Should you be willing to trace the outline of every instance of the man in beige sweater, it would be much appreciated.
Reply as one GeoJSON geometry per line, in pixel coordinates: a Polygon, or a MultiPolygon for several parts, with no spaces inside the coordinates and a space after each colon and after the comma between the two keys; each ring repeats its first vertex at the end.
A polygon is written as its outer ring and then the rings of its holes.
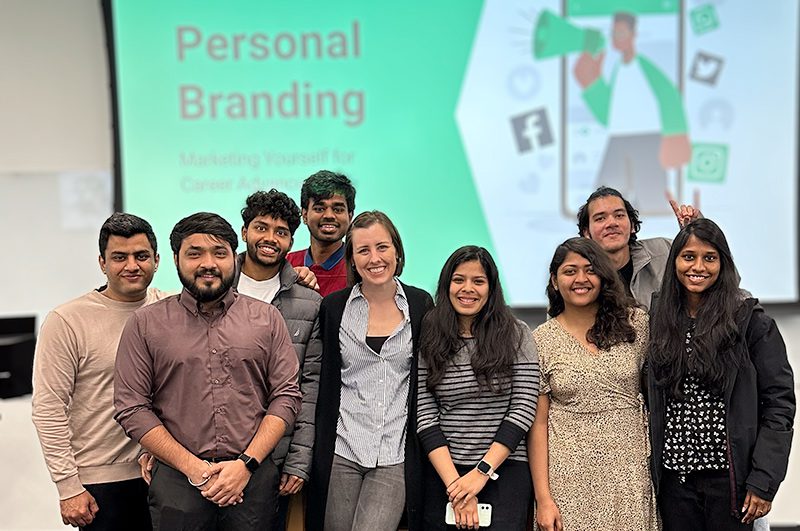
{"type": "Polygon", "coordinates": [[[99,240],[99,266],[107,278],[106,285],[62,305],[49,313],[40,331],[34,362],[33,417],[47,466],[58,491],[63,523],[91,530],[135,530],[150,529],[146,483],[141,479],[137,460],[139,446],[128,438],[113,418],[113,381],[116,352],[124,325],[134,310],[165,297],[165,293],[149,287],[158,264],[157,243],[152,227],[145,220],[129,214],[115,213],[102,225],[99,240]]]}

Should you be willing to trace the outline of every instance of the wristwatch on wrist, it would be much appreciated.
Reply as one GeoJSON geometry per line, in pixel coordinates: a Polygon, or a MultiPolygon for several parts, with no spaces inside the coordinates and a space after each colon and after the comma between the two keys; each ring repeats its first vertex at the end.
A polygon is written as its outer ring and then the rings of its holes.
{"type": "Polygon", "coordinates": [[[244,453],[242,453],[236,458],[243,461],[247,469],[252,473],[254,473],[258,469],[260,464],[258,460],[244,453]]]}
{"type": "Polygon", "coordinates": [[[495,471],[493,467],[487,462],[482,460],[476,465],[476,469],[482,474],[488,477],[493,480],[498,480],[499,476],[495,471]]]}

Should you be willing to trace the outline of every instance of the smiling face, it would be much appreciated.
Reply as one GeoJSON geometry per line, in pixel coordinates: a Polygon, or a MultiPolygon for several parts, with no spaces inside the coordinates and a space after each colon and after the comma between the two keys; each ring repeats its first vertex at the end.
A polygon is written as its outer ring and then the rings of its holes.
{"type": "Polygon", "coordinates": [[[685,289],[691,308],[696,306],[700,299],[700,295],[713,286],[719,277],[721,267],[719,253],[715,247],[691,234],[675,260],[676,275],[679,282],[685,289]]]}
{"type": "Polygon", "coordinates": [[[596,241],[605,252],[612,254],[627,249],[632,231],[631,222],[622,199],[618,197],[609,195],[596,198],[588,205],[589,228],[582,235],[596,241]]]}
{"type": "Polygon", "coordinates": [[[250,222],[248,226],[242,229],[242,237],[247,246],[247,260],[257,267],[275,270],[281,266],[292,245],[293,240],[287,221],[267,215],[265,216],[257,216],[250,222]]]}
{"type": "Polygon", "coordinates": [[[352,213],[348,211],[346,198],[340,194],[333,194],[330,198],[317,201],[309,200],[309,204],[302,209],[302,219],[307,226],[312,239],[328,243],[341,241],[344,237],[352,220],[352,213]]]}
{"type": "Polygon", "coordinates": [[[201,303],[207,303],[215,301],[225,295],[233,284],[235,269],[235,259],[234,254],[229,243],[212,235],[199,233],[189,235],[182,240],[178,254],[174,257],[180,279],[185,288],[201,303]]]}
{"type": "Polygon", "coordinates": [[[352,262],[364,285],[369,286],[380,286],[392,281],[397,268],[398,258],[397,252],[387,229],[380,223],[373,223],[367,227],[361,228],[354,228],[351,233],[353,253],[352,262]]]}
{"type": "Polygon", "coordinates": [[[555,277],[551,277],[552,285],[560,294],[564,301],[565,309],[574,308],[581,308],[596,304],[601,288],[601,279],[594,271],[593,267],[589,260],[577,253],[569,251],[558,268],[555,277]]]}
{"type": "Polygon", "coordinates": [[[128,238],[110,234],[104,256],[98,257],[101,269],[107,278],[107,288],[101,292],[110,299],[125,302],[135,302],[143,299],[152,280],[158,265],[159,257],[154,251],[145,233],[139,233],[128,238]]]}
{"type": "Polygon", "coordinates": [[[451,276],[449,288],[449,300],[454,310],[458,316],[461,332],[470,332],[472,323],[477,315],[485,306],[489,297],[489,282],[484,268],[478,260],[469,260],[458,265],[451,276]]]}

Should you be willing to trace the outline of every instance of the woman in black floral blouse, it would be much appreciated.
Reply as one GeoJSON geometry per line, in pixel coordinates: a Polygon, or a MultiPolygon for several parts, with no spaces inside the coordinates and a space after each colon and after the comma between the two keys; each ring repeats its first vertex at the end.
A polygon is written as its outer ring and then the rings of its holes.
{"type": "Polygon", "coordinates": [[[724,233],[712,220],[700,219],[688,224],[673,241],[659,296],[653,298],[647,378],[652,448],[652,473],[665,531],[752,529],[752,521],[770,512],[771,502],[786,472],[791,442],[795,403],[793,379],[781,334],[754,298],[746,298],[738,285],[738,277],[724,233]]]}

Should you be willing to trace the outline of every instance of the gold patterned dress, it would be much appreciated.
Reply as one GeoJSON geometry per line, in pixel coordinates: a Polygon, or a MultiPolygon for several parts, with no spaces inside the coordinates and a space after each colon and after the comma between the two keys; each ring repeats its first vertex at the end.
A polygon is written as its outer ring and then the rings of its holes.
{"type": "Polygon", "coordinates": [[[648,462],[649,450],[647,427],[640,387],[640,370],[645,356],[648,337],[648,316],[638,308],[631,317],[637,336],[635,343],[622,343],[594,354],[563,328],[556,319],[551,319],[537,328],[533,333],[539,356],[542,375],[540,393],[550,395],[548,429],[550,490],[562,516],[565,531],[652,531],[660,528],[648,462]]]}

